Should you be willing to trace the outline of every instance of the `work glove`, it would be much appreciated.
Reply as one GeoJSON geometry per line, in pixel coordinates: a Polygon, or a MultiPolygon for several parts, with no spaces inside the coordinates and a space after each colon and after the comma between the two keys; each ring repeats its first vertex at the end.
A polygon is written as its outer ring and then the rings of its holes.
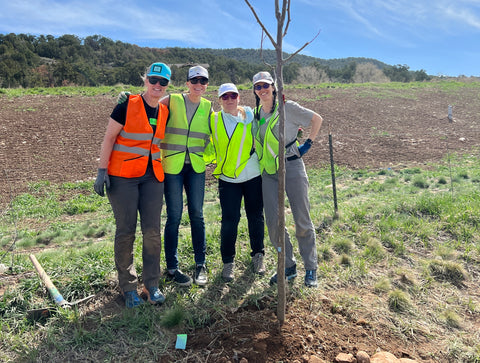
{"type": "Polygon", "coordinates": [[[97,194],[103,197],[104,196],[105,186],[107,190],[108,189],[110,188],[110,181],[109,176],[107,173],[107,169],[105,168],[99,168],[98,171],[96,179],[94,185],[94,189],[97,194]]]}
{"type": "Polygon", "coordinates": [[[132,94],[129,92],[121,91],[123,92],[120,92],[117,98],[117,103],[120,104],[121,104],[127,101],[128,100],[128,96],[132,94]]]}
{"type": "Polygon", "coordinates": [[[302,156],[311,148],[313,142],[309,137],[303,144],[298,147],[298,149],[301,157],[302,156]]]}

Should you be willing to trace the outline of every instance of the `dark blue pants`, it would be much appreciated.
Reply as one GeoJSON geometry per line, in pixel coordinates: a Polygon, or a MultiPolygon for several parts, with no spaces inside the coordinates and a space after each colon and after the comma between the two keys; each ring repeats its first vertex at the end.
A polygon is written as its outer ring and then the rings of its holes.
{"type": "Polygon", "coordinates": [[[186,164],[179,174],[169,174],[165,173],[165,199],[167,211],[167,220],[165,225],[164,242],[164,246],[167,269],[171,270],[178,268],[178,258],[177,254],[178,242],[178,233],[183,211],[183,189],[185,189],[187,200],[188,213],[190,221],[193,248],[195,262],[198,266],[206,263],[206,250],[205,229],[203,213],[203,207],[205,187],[205,172],[201,173],[196,173],[190,164],[186,164]]]}

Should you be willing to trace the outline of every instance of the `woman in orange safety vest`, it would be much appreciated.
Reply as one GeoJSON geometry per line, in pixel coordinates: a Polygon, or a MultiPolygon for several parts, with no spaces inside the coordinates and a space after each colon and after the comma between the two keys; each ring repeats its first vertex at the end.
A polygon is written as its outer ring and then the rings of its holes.
{"type": "Polygon", "coordinates": [[[143,270],[142,274],[143,284],[142,296],[152,304],[161,304],[166,299],[159,289],[161,241],[160,220],[164,189],[164,175],[159,144],[165,135],[165,126],[169,111],[167,107],[159,102],[164,95],[170,81],[171,69],[163,63],[153,63],[142,78],[146,89],[142,94],[129,96],[128,101],[117,105],[111,114],[101,149],[98,173],[94,186],[95,192],[103,197],[105,188],[115,217],[116,227],[114,251],[120,289],[125,299],[126,307],[131,308],[143,304],[144,300],[137,294],[138,280],[133,259],[133,250],[137,220],[137,212],[139,213],[143,238],[143,270]]]}

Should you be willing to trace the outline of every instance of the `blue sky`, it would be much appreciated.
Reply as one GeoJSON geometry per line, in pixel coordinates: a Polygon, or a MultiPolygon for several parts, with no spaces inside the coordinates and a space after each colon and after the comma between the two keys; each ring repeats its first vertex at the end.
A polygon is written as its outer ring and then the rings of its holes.
{"type": "MultiPolygon", "coordinates": [[[[292,0],[290,28],[282,46],[285,52],[294,52],[321,31],[319,35],[301,54],[327,59],[350,57],[374,58],[392,65],[408,65],[412,71],[423,69],[430,75],[469,76],[480,76],[480,0],[292,0]]],[[[74,34],[81,38],[98,34],[114,40],[150,47],[237,48],[260,48],[261,31],[251,11],[243,0],[141,0],[137,1],[109,0],[0,0],[0,34],[19,33],[60,36],[64,34],[74,34]]],[[[271,34],[276,38],[276,21],[274,11],[274,0],[249,0],[271,34]]],[[[266,47],[273,48],[267,39],[266,47]]]]}

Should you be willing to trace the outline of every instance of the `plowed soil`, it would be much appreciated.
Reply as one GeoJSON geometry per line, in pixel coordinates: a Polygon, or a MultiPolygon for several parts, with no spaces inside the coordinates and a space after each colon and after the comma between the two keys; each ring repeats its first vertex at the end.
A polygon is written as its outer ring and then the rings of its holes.
{"type": "MultiPolygon", "coordinates": [[[[437,88],[402,90],[397,91],[358,87],[350,89],[331,88],[318,90],[300,89],[286,91],[286,97],[316,111],[324,117],[324,124],[314,146],[304,157],[307,167],[330,165],[329,134],[331,134],[334,163],[354,168],[381,168],[422,165],[441,160],[449,152],[469,152],[480,144],[479,131],[480,98],[478,89],[467,88],[449,92],[442,92],[437,88]],[[453,123],[448,118],[448,105],[452,105],[453,123]]],[[[4,204],[11,192],[16,195],[25,190],[28,183],[44,180],[55,182],[77,181],[95,177],[99,151],[108,118],[116,100],[110,96],[82,97],[34,95],[15,98],[0,97],[0,163],[1,167],[0,190],[4,204]]],[[[251,91],[240,91],[243,104],[254,106],[254,100],[251,91]]],[[[214,102],[215,111],[220,108],[213,91],[206,96],[214,102]]]]}
{"type": "MultiPolygon", "coordinates": [[[[353,168],[371,169],[425,166],[432,162],[441,162],[449,152],[476,153],[480,144],[480,98],[478,90],[466,87],[450,91],[438,87],[403,90],[388,90],[372,87],[356,87],[351,89],[329,88],[318,90],[300,89],[286,91],[286,97],[316,111],[324,117],[324,125],[312,148],[304,157],[307,168],[330,165],[329,135],[332,141],[333,159],[337,165],[353,168]],[[453,109],[453,120],[448,119],[448,105],[453,109]]],[[[312,304],[296,300],[288,303],[286,322],[280,327],[275,315],[274,304],[269,301],[259,302],[259,307],[239,309],[210,327],[189,336],[188,353],[178,359],[189,361],[226,361],[239,361],[244,358],[251,362],[291,362],[314,361],[311,354],[331,362],[339,352],[355,354],[360,349],[372,355],[377,348],[391,352],[397,356],[429,361],[446,361],[445,347],[440,346],[421,335],[410,341],[401,340],[379,322],[371,321],[367,317],[349,316],[333,308],[329,297],[317,296],[321,308],[312,310],[312,304]]],[[[12,198],[27,190],[28,183],[47,180],[54,183],[92,179],[96,176],[99,151],[108,118],[116,102],[114,97],[104,95],[95,97],[41,96],[0,97],[0,207],[3,212],[12,198]]],[[[252,91],[241,91],[241,103],[254,106],[252,91]]],[[[216,99],[214,91],[206,96],[212,100],[216,99]]],[[[219,109],[218,102],[214,102],[215,111],[219,109]]],[[[360,288],[355,294],[363,294],[360,288]]]]}

